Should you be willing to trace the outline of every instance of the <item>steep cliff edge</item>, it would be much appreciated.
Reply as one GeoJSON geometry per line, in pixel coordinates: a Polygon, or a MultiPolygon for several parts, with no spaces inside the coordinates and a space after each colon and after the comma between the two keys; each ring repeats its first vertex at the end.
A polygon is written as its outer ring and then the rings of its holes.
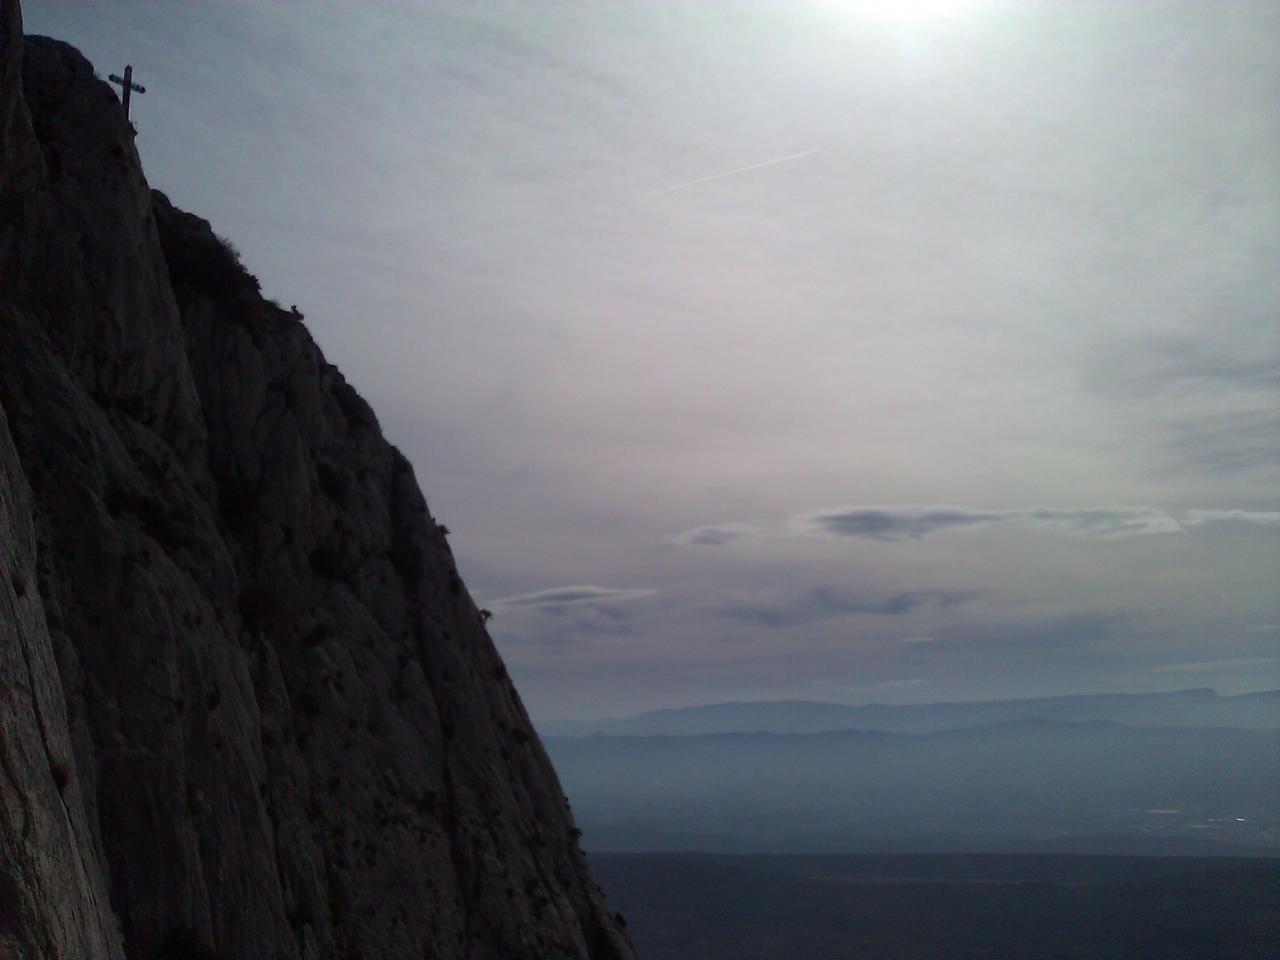
{"type": "Polygon", "coordinates": [[[206,224],[148,190],[120,104],[77,51],[53,41],[23,37],[14,0],[0,0],[0,694],[0,958],[368,958],[630,958],[634,954],[589,874],[559,784],[403,457],[382,438],[373,413],[321,354],[297,316],[261,298],[255,282],[206,224]]]}

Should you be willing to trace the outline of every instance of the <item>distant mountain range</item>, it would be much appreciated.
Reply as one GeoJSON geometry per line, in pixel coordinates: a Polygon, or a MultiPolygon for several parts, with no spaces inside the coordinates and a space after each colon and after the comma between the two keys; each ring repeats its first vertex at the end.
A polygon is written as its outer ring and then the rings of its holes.
{"type": "MultiPolygon", "coordinates": [[[[1037,717],[926,733],[851,730],[805,733],[734,732],[684,736],[661,735],[548,738],[546,744],[585,834],[584,843],[593,850],[696,850],[726,852],[1089,852],[1162,854],[1280,853],[1280,730],[1209,726],[1129,726],[1110,720],[1067,722],[1037,717]]],[[[958,705],[937,705],[934,722],[958,705]]],[[[956,709],[956,723],[979,715],[956,709]]]]}
{"type": "Polygon", "coordinates": [[[920,734],[1033,719],[1073,722],[1111,721],[1136,726],[1237,727],[1247,729],[1280,729],[1280,690],[1222,697],[1211,689],[1201,688],[1168,693],[1079,695],[1011,700],[930,703],[917,705],[853,705],[816,701],[789,700],[721,703],[648,712],[632,717],[584,721],[549,722],[538,725],[543,734],[555,737],[578,737],[599,734],[635,736],[654,735],[683,736],[741,732],[763,732],[779,734],[809,734],[851,729],[910,734],[920,734]]]}

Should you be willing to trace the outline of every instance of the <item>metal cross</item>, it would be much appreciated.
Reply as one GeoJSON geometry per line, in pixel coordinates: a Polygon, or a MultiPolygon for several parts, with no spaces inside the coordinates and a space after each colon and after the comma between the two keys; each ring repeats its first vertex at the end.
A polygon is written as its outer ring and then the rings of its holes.
{"type": "Polygon", "coordinates": [[[123,78],[114,74],[109,75],[110,81],[121,86],[123,94],[122,99],[127,119],[129,116],[130,100],[131,92],[135,91],[140,94],[145,93],[145,87],[134,83],[132,79],[132,65],[127,65],[124,72],[123,78]]]}

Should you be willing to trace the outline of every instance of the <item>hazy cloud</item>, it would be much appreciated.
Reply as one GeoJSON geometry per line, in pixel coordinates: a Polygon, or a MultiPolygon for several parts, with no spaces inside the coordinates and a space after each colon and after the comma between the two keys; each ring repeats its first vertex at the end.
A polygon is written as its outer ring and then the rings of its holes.
{"type": "Polygon", "coordinates": [[[1050,616],[1011,623],[977,623],[949,629],[944,634],[945,639],[961,645],[976,645],[1008,651],[1021,650],[1028,652],[1070,648],[1081,642],[1112,639],[1128,619],[1125,615],[1110,611],[1084,611],[1060,616],[1050,616]]]}
{"type": "Polygon", "coordinates": [[[1267,525],[1280,525],[1280,513],[1224,509],[1189,509],[1181,519],[1160,508],[1118,506],[1071,508],[1040,507],[997,510],[957,506],[917,506],[898,505],[836,508],[799,515],[792,520],[793,529],[834,536],[889,541],[916,539],[945,530],[1005,524],[1023,524],[1072,537],[1109,540],[1138,536],[1183,532],[1187,528],[1217,521],[1229,521],[1267,525]]]}
{"type": "Polygon", "coordinates": [[[843,596],[831,587],[818,589],[797,600],[770,606],[748,606],[724,609],[719,614],[724,617],[769,628],[782,628],[858,615],[901,617],[925,607],[952,608],[981,596],[980,591],[923,590],[903,592],[873,599],[843,596]]]}
{"type": "Polygon", "coordinates": [[[980,591],[931,590],[921,590],[898,593],[881,600],[868,601],[842,596],[830,588],[822,588],[815,592],[815,596],[824,607],[834,611],[863,614],[898,616],[907,614],[923,606],[954,607],[971,600],[981,595],[980,591]]]}
{"type": "Polygon", "coordinates": [[[609,588],[590,585],[576,585],[548,589],[494,600],[492,605],[496,607],[552,610],[572,608],[636,599],[654,595],[657,591],[650,589],[628,588],[609,588]]]}
{"type": "Polygon", "coordinates": [[[998,512],[961,508],[892,506],[888,507],[852,507],[802,514],[794,518],[793,526],[805,532],[824,533],[836,536],[884,540],[916,538],[944,529],[982,525],[999,522],[1005,518],[998,512]]]}

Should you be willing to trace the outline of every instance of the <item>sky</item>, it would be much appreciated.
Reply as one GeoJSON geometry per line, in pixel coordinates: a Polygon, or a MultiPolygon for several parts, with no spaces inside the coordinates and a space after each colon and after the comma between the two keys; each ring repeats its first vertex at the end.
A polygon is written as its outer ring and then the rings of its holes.
{"type": "Polygon", "coordinates": [[[170,2],[25,0],[26,29],[72,41],[104,76],[130,63],[147,92],[133,101],[147,179],[233,241],[269,296],[300,308],[319,344],[376,409],[385,432],[409,456],[468,583],[536,722],[736,699],[909,702],[1211,687],[1228,694],[1280,686],[1280,118],[1280,7],[1273,3],[798,0],[787,2],[170,2]]]}

